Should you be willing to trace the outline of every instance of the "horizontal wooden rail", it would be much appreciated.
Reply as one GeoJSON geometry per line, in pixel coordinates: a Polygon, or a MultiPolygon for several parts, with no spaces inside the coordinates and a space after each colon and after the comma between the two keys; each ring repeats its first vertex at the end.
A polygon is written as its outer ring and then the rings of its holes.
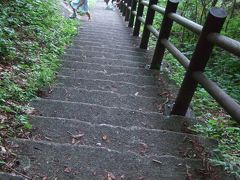
{"type": "Polygon", "coordinates": [[[208,39],[210,42],[216,45],[233,54],[237,56],[240,56],[240,42],[237,41],[227,37],[219,34],[217,33],[211,33],[213,34],[209,34],[208,39]]]}
{"type": "Polygon", "coordinates": [[[156,5],[152,5],[151,8],[153,10],[163,15],[164,15],[165,11],[165,9],[156,5]]]}
{"type": "Polygon", "coordinates": [[[151,25],[147,25],[148,30],[157,38],[158,38],[159,34],[159,32],[151,25]]]}
{"type": "Polygon", "coordinates": [[[132,11],[132,13],[135,17],[137,15],[137,11],[132,11]]]}
{"type": "Polygon", "coordinates": [[[145,19],[144,18],[139,16],[139,17],[136,18],[140,21],[140,22],[145,23],[145,19]]]}
{"type": "Polygon", "coordinates": [[[207,78],[203,73],[204,72],[194,72],[193,74],[193,78],[198,81],[211,96],[227,111],[239,124],[240,122],[240,105],[236,102],[219,87],[212,81],[207,78]]]}
{"type": "Polygon", "coordinates": [[[177,49],[178,48],[174,46],[170,41],[166,39],[162,39],[161,42],[161,44],[167,48],[170,53],[174,56],[185,69],[187,69],[189,65],[190,61],[190,60],[177,49]]]}
{"type": "Polygon", "coordinates": [[[189,20],[186,18],[177,14],[178,13],[169,13],[168,16],[170,18],[179,24],[183,26],[189,30],[199,35],[201,32],[203,27],[200,25],[190,20],[189,20]]]}

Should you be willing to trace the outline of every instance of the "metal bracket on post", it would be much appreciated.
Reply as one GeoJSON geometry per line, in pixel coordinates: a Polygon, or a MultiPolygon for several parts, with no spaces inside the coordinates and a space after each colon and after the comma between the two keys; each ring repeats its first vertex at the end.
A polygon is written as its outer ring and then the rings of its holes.
{"type": "Polygon", "coordinates": [[[227,15],[226,11],[220,8],[212,8],[209,12],[204,26],[200,36],[194,53],[193,54],[192,58],[180,89],[174,106],[171,112],[171,115],[180,115],[185,116],[186,113],[191,101],[198,84],[198,82],[197,81],[193,79],[192,74],[197,71],[203,72],[205,68],[211,54],[212,50],[214,46],[211,42],[209,42],[207,38],[210,33],[219,33],[221,30],[227,15]]]}
{"type": "Polygon", "coordinates": [[[161,40],[164,39],[168,39],[170,35],[172,26],[173,24],[173,20],[168,17],[169,12],[170,13],[174,13],[178,10],[177,9],[179,2],[179,0],[168,0],[165,12],[162,23],[161,28],[157,42],[155,49],[154,55],[153,56],[151,65],[151,69],[160,69],[160,68],[164,54],[165,50],[165,47],[162,45],[161,40]]]}

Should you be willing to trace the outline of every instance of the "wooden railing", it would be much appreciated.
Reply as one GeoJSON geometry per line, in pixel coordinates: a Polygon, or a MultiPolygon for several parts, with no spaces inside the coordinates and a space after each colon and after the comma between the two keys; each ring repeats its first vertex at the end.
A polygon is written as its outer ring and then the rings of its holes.
{"type": "Polygon", "coordinates": [[[152,69],[159,69],[163,60],[165,49],[167,49],[179,62],[186,70],[186,73],[172,110],[171,111],[171,115],[180,115],[185,116],[186,113],[198,84],[201,84],[206,91],[230,114],[233,119],[240,123],[240,105],[220,88],[204,74],[204,70],[211,54],[214,46],[215,45],[239,57],[240,57],[240,44],[239,42],[225,36],[219,34],[226,18],[227,14],[222,8],[215,8],[210,9],[204,26],[202,26],[188,19],[183,17],[176,13],[179,2],[179,0],[168,0],[167,5],[165,9],[161,7],[157,6],[158,0],[152,0],[148,1],[140,0],[123,0],[119,6],[120,10],[125,17],[125,21],[129,21],[128,25],[130,28],[134,27],[133,32],[133,36],[139,36],[140,29],[142,22],[144,25],[140,47],[140,48],[147,49],[149,40],[150,32],[158,39],[150,67],[152,69]],[[190,60],[182,53],[168,40],[172,29],[173,22],[176,22],[199,36],[197,44],[191,60],[190,60]],[[154,18],[156,12],[162,14],[163,18],[160,31],[157,30],[152,26],[154,18]],[[143,18],[144,7],[148,7],[147,11],[146,18],[143,18]]]}

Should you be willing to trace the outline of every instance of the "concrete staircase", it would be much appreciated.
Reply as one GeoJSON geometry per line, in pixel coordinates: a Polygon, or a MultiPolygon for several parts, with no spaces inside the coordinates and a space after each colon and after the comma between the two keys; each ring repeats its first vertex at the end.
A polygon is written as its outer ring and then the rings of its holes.
{"type": "Polygon", "coordinates": [[[215,141],[203,138],[186,132],[186,127],[194,123],[193,120],[181,117],[167,117],[162,115],[160,107],[166,102],[167,98],[164,94],[172,87],[167,85],[167,81],[158,72],[146,69],[145,65],[149,62],[150,53],[138,48],[139,38],[131,36],[131,31],[127,28],[119,14],[115,11],[105,10],[104,2],[97,2],[96,7],[92,10],[93,22],[82,22],[78,35],[62,57],[62,67],[58,75],[57,83],[45,93],[45,97],[37,99],[32,102],[38,113],[30,118],[34,128],[29,139],[14,139],[10,141],[15,152],[18,156],[18,166],[17,171],[26,176],[13,176],[9,174],[0,175],[1,179],[24,179],[28,177],[35,179],[50,179],[57,180],[80,179],[104,179],[108,180],[119,179],[142,179],[163,180],[199,179],[203,178],[208,179],[229,179],[217,170],[213,172],[198,173],[200,169],[204,169],[202,160],[203,150],[211,152],[215,145],[215,141]]]}

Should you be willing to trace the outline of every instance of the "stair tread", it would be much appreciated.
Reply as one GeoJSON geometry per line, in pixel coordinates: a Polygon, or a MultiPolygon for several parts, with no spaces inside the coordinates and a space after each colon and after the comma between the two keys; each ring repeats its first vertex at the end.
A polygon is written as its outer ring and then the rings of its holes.
{"type": "MultiPolygon", "coordinates": [[[[59,179],[98,179],[104,177],[106,172],[110,172],[118,179],[124,175],[126,179],[137,179],[141,177],[146,177],[149,179],[185,179],[187,176],[186,164],[188,167],[190,172],[195,175],[194,169],[201,167],[201,161],[197,160],[179,158],[172,156],[149,156],[143,157],[131,152],[120,152],[100,147],[80,146],[74,146],[67,144],[60,144],[45,142],[41,141],[41,142],[17,139],[12,142],[21,156],[18,160],[20,164],[24,164],[22,159],[31,159],[31,163],[26,171],[28,176],[32,176],[34,178],[38,178],[39,174],[43,174],[47,177],[56,177],[59,179]],[[161,163],[156,163],[155,159],[161,163]]],[[[24,166],[20,166],[19,169],[24,168],[24,166]]]]}
{"type": "Polygon", "coordinates": [[[102,47],[100,46],[104,47],[119,48],[126,50],[134,48],[138,48],[140,46],[136,43],[128,44],[124,44],[124,47],[123,45],[118,43],[119,42],[111,43],[102,43],[99,41],[93,41],[85,40],[81,39],[80,41],[78,40],[73,40],[72,44],[75,45],[81,45],[81,47],[84,43],[84,46],[97,46],[102,47]]]}
{"type": "MultiPolygon", "coordinates": [[[[132,47],[132,51],[131,49],[122,50],[120,46],[119,48],[113,47],[104,47],[104,45],[99,47],[97,46],[83,46],[83,44],[71,44],[73,45],[68,47],[69,50],[82,51],[94,52],[96,51],[100,53],[104,53],[121,54],[133,55],[139,56],[143,56],[149,52],[147,51],[138,51],[133,48],[132,47]]],[[[110,59],[112,59],[111,57],[110,59]]]]}
{"type": "Polygon", "coordinates": [[[94,45],[94,43],[91,45],[87,45],[83,43],[77,44],[72,43],[69,47],[70,48],[76,48],[84,50],[95,51],[103,51],[112,53],[116,51],[121,51],[123,53],[133,53],[137,54],[135,53],[142,54],[147,53],[150,51],[148,50],[142,49],[135,47],[128,47],[123,49],[123,47],[118,45],[112,46],[107,46],[107,44],[98,44],[94,45]]]}
{"type": "Polygon", "coordinates": [[[38,115],[46,117],[59,118],[74,119],[95,124],[111,124],[115,126],[120,126],[124,127],[135,126],[143,127],[153,129],[158,129],[174,131],[178,132],[185,131],[187,126],[195,124],[194,120],[178,116],[173,116],[169,118],[165,117],[159,113],[155,112],[145,112],[115,107],[109,107],[92,104],[71,102],[57,100],[43,99],[38,99],[31,102],[31,104],[37,111],[38,115]]]}
{"type": "Polygon", "coordinates": [[[152,85],[147,86],[143,85],[144,86],[138,86],[134,84],[127,82],[112,81],[108,80],[80,78],[75,79],[70,77],[58,76],[58,80],[56,84],[54,85],[57,87],[64,87],[81,88],[89,90],[98,90],[111,92],[115,92],[121,94],[127,94],[136,96],[153,97],[160,97],[165,95],[161,92],[166,92],[166,88],[162,89],[161,87],[155,86],[150,86],[152,85]]]}
{"type": "Polygon", "coordinates": [[[83,50],[70,49],[66,49],[65,54],[73,55],[78,56],[82,58],[97,57],[117,59],[129,60],[131,61],[146,62],[147,57],[140,55],[130,55],[122,53],[116,54],[116,53],[114,54],[106,52],[91,51],[83,50]]]}
{"type": "Polygon", "coordinates": [[[124,82],[128,82],[141,86],[147,85],[158,86],[158,82],[159,83],[154,77],[150,76],[137,75],[124,73],[122,73],[106,74],[109,72],[103,71],[85,70],[81,69],[72,71],[71,69],[67,68],[61,68],[60,72],[59,70],[59,75],[64,76],[66,76],[76,78],[81,78],[98,79],[107,80],[124,82]]]}
{"type": "Polygon", "coordinates": [[[193,148],[193,142],[199,144],[199,146],[205,147],[206,152],[212,151],[212,149],[216,147],[216,142],[212,140],[196,136],[189,134],[160,130],[142,128],[134,126],[132,127],[122,127],[114,126],[107,124],[91,124],[93,123],[66,119],[58,119],[39,117],[32,117],[30,121],[33,125],[32,138],[39,141],[40,140],[59,143],[67,143],[75,145],[86,145],[94,147],[98,147],[99,146],[118,151],[122,152],[126,151],[130,151],[143,156],[147,156],[152,155],[152,156],[169,155],[181,157],[186,157],[195,159],[200,157],[195,157],[196,153],[191,151],[185,155],[186,150],[193,148]],[[78,135],[80,134],[84,135],[80,138],[74,139],[72,135],[78,135]]]}
{"type": "Polygon", "coordinates": [[[140,110],[146,112],[159,112],[159,108],[160,104],[161,104],[167,100],[162,98],[149,97],[130,95],[124,95],[113,92],[109,92],[97,90],[90,90],[73,88],[65,87],[55,87],[48,93],[47,91],[45,94],[47,99],[59,100],[66,101],[82,103],[94,104],[103,106],[112,107],[116,107],[135,110],[140,110]]]}
{"type": "Polygon", "coordinates": [[[100,71],[104,72],[106,74],[112,74],[123,73],[137,75],[150,76],[154,76],[154,73],[157,74],[157,71],[155,71],[155,72],[148,69],[146,69],[142,67],[132,67],[117,65],[106,65],[93,63],[83,62],[64,61],[62,61],[62,65],[64,68],[68,68],[72,70],[73,71],[81,69],[85,70],[100,71]]]}
{"type": "Polygon", "coordinates": [[[146,64],[142,62],[133,61],[123,60],[108,58],[104,58],[94,57],[85,59],[78,56],[72,55],[66,55],[66,54],[61,57],[61,62],[63,63],[67,63],[67,62],[71,63],[73,63],[86,62],[90,64],[93,63],[93,64],[106,65],[124,66],[131,67],[142,67],[142,68],[146,66],[146,64]],[[64,61],[68,61],[66,62],[64,61]]]}
{"type": "Polygon", "coordinates": [[[3,180],[27,180],[27,179],[21,176],[17,175],[13,173],[8,173],[0,172],[0,179],[3,180]]]}

